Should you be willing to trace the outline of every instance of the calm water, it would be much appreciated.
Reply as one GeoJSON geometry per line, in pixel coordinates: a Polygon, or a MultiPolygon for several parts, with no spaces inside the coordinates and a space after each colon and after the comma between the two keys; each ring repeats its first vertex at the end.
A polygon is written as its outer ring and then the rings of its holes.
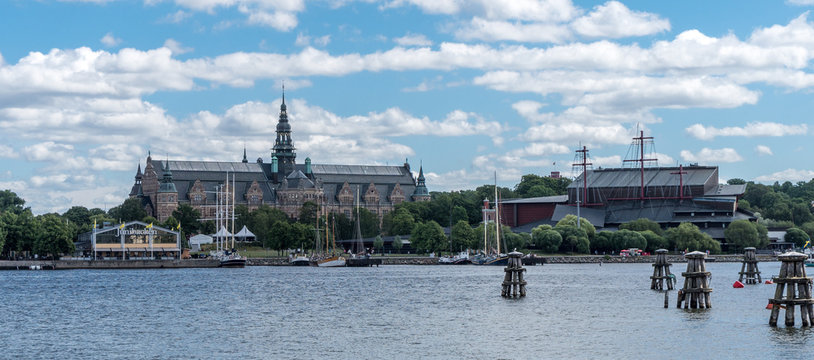
{"type": "MultiPolygon", "coordinates": [[[[776,358],[793,359],[814,356],[814,331],[798,328],[787,328],[774,328],[768,326],[769,310],[764,309],[775,285],[755,285],[733,290],[740,263],[708,263],[708,270],[712,272],[712,310],[690,311],[675,308],[675,291],[670,293],[670,309],[663,309],[663,294],[649,289],[650,264],[552,265],[527,267],[528,296],[520,301],[501,298],[502,267],[452,266],[385,266],[373,268],[250,267],[243,269],[17,271],[0,272],[0,358],[275,358],[595,358],[776,358]]],[[[765,278],[778,273],[780,263],[759,263],[765,278]]],[[[673,271],[682,272],[686,264],[674,264],[673,271]]]]}

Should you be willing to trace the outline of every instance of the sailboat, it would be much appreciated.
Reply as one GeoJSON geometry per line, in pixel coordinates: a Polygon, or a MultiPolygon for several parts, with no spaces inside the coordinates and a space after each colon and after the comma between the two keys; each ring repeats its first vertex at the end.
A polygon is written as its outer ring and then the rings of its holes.
{"type": "Polygon", "coordinates": [[[329,229],[327,225],[328,219],[327,212],[326,215],[326,238],[325,247],[327,255],[324,257],[316,257],[316,266],[321,267],[342,267],[346,266],[346,259],[343,257],[335,255],[335,242],[333,236],[335,236],[335,227],[331,238],[331,251],[332,252],[328,253],[329,243],[329,229]]]}
{"type": "Polygon", "coordinates": [[[497,188],[496,175],[495,173],[495,225],[496,244],[497,246],[496,253],[490,254],[489,253],[487,245],[487,240],[488,224],[484,216],[484,246],[483,255],[476,255],[472,260],[472,264],[479,265],[490,265],[507,266],[509,257],[505,254],[501,254],[501,236],[500,225],[499,196],[497,188]]]}
{"type": "Polygon", "coordinates": [[[231,234],[231,251],[227,250],[228,238],[226,240],[217,255],[220,261],[219,267],[234,268],[244,268],[246,264],[247,259],[238,254],[235,248],[234,227],[234,201],[234,185],[235,179],[233,173],[232,182],[232,187],[229,189],[229,177],[227,171],[226,180],[226,185],[229,192],[225,195],[225,206],[226,214],[222,218],[227,228],[229,224],[229,193],[230,191],[232,197],[231,206],[231,225],[232,229],[231,234]]]}

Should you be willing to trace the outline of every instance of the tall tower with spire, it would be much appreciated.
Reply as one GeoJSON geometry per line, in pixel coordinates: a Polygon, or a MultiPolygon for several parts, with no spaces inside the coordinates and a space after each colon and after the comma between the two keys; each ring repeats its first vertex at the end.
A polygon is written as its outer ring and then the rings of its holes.
{"type": "Polygon", "coordinates": [[[139,163],[136,175],[135,176],[135,181],[133,186],[129,195],[130,197],[134,197],[142,195],[142,175],[140,163],[139,163]]]}
{"type": "Polygon", "coordinates": [[[175,185],[173,181],[173,176],[169,166],[168,160],[163,167],[163,176],[156,197],[156,202],[157,218],[159,221],[163,221],[170,217],[173,211],[177,209],[178,205],[178,193],[175,185]]]}
{"type": "Polygon", "coordinates": [[[281,178],[294,171],[296,154],[291,137],[291,127],[288,121],[284,92],[284,85],[283,90],[282,101],[278,123],[276,129],[276,138],[275,143],[272,149],[272,158],[276,157],[278,164],[278,170],[281,174],[281,178]]]}
{"type": "Polygon", "coordinates": [[[430,195],[426,186],[425,182],[425,178],[423,174],[423,164],[421,164],[420,167],[419,175],[417,179],[416,187],[412,195],[413,201],[430,201],[430,195]]]}

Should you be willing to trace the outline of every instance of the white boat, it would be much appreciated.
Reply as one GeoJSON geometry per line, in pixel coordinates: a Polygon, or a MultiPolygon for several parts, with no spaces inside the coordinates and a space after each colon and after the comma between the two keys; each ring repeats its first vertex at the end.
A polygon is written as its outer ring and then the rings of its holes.
{"type": "Polygon", "coordinates": [[[310,264],[310,260],[307,256],[303,255],[299,255],[292,257],[290,260],[291,265],[296,266],[307,266],[310,264]]]}
{"type": "Polygon", "coordinates": [[[344,257],[338,256],[334,256],[319,260],[317,262],[317,266],[320,267],[342,267],[346,266],[346,260],[344,257]]]}

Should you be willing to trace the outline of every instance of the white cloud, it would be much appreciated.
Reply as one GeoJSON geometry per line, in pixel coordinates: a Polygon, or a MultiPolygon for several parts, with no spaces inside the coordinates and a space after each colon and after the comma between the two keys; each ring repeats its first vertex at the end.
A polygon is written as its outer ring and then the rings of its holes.
{"type": "Polygon", "coordinates": [[[693,153],[688,150],[682,150],[680,154],[681,158],[685,161],[706,164],[727,163],[743,161],[743,159],[734,149],[730,148],[715,149],[703,148],[698,153],[693,153]]]}
{"type": "Polygon", "coordinates": [[[659,166],[671,166],[675,164],[675,159],[667,154],[659,153],[655,152],[657,153],[653,153],[653,156],[657,159],[659,166]]]}
{"type": "Polygon", "coordinates": [[[455,32],[455,38],[463,40],[504,41],[561,43],[573,39],[571,31],[567,26],[560,24],[530,23],[513,22],[496,20],[491,20],[475,17],[469,23],[458,26],[455,32]]]}
{"type": "Polygon", "coordinates": [[[19,154],[11,147],[7,145],[1,144],[0,145],[0,158],[18,158],[19,154]]]}
{"type": "Polygon", "coordinates": [[[570,0],[474,0],[470,1],[456,0],[393,0],[385,4],[384,8],[413,5],[428,13],[435,14],[456,14],[466,12],[490,19],[496,19],[500,20],[513,19],[526,21],[557,22],[568,21],[577,15],[579,11],[570,0]]]}
{"type": "Polygon", "coordinates": [[[409,33],[405,35],[405,36],[393,39],[393,41],[402,46],[430,46],[434,43],[431,40],[427,39],[425,35],[421,34],[413,34],[409,33]]]}
{"type": "Polygon", "coordinates": [[[188,18],[192,16],[192,14],[183,10],[179,10],[175,12],[170,14],[169,14],[164,17],[164,21],[171,23],[175,23],[177,24],[182,22],[188,18]]]}
{"type": "Polygon", "coordinates": [[[69,144],[58,144],[50,141],[36,144],[24,147],[24,153],[27,160],[32,161],[43,161],[54,162],[73,157],[74,150],[74,146],[69,144]]]}
{"type": "Polygon", "coordinates": [[[814,171],[810,170],[796,169],[788,169],[781,171],[777,172],[767,175],[762,175],[755,178],[755,181],[760,182],[769,182],[782,181],[780,182],[789,181],[793,182],[804,181],[809,181],[814,179],[814,171]]]}
{"type": "Polygon", "coordinates": [[[786,0],[786,3],[793,5],[806,6],[814,5],[814,0],[786,0]]]}
{"type": "Polygon", "coordinates": [[[595,38],[620,38],[634,36],[641,36],[653,34],[670,30],[670,24],[668,20],[660,18],[658,15],[644,12],[632,11],[623,4],[617,1],[609,1],[604,4],[596,6],[592,12],[587,15],[577,19],[571,24],[572,28],[579,34],[583,36],[595,38]]]}
{"type": "Polygon", "coordinates": [[[789,125],[771,122],[754,122],[748,124],[744,127],[732,127],[716,128],[712,126],[705,126],[701,124],[695,124],[685,129],[686,132],[697,139],[710,140],[720,136],[730,136],[759,137],[770,136],[777,137],[791,135],[805,135],[807,132],[807,124],[793,125],[789,125]]]}
{"type": "Polygon", "coordinates": [[[757,145],[755,148],[755,152],[756,152],[760,155],[773,155],[773,153],[770,147],[763,145],[757,145]]]}
{"type": "Polygon", "coordinates": [[[108,32],[107,34],[103,36],[100,40],[101,43],[107,47],[114,47],[118,45],[123,41],[119,38],[114,37],[112,33],[108,32]]]}
{"type": "Polygon", "coordinates": [[[331,39],[331,35],[326,35],[319,37],[312,37],[307,35],[303,33],[298,33],[297,37],[295,41],[295,45],[303,47],[310,46],[313,44],[320,47],[324,47],[328,45],[331,39]]]}
{"type": "Polygon", "coordinates": [[[163,47],[164,47],[170,50],[173,56],[175,56],[190,52],[192,52],[194,49],[190,47],[185,47],[179,42],[173,39],[169,38],[170,39],[165,40],[163,47]]]}

